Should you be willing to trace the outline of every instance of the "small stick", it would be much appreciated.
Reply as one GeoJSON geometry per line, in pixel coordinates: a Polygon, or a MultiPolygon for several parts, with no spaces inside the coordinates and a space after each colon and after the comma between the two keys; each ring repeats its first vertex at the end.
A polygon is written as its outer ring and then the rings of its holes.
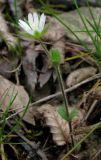
{"type": "MultiPolygon", "coordinates": [[[[80,86],[91,81],[96,79],[101,78],[101,73],[99,73],[95,75],[77,84],[71,87],[64,90],[66,94],[67,93],[68,93],[76,89],[80,86]]],[[[35,102],[34,102],[29,105],[30,107],[34,105],[36,105],[40,103],[42,103],[49,100],[53,98],[55,98],[62,95],[62,92],[57,92],[57,93],[50,95],[35,102]]]]}
{"type": "MultiPolygon", "coordinates": [[[[101,73],[99,73],[95,75],[77,84],[71,87],[64,90],[66,94],[67,93],[68,93],[76,89],[80,86],[84,84],[99,78],[101,78],[101,73]]],[[[57,93],[50,95],[37,101],[33,103],[29,104],[29,107],[31,107],[35,105],[37,105],[41,103],[45,102],[53,98],[55,98],[62,95],[62,92],[57,92],[57,93]]],[[[21,107],[20,109],[20,106],[18,112],[15,113],[7,118],[5,119],[7,120],[11,118],[12,118],[19,113],[23,112],[25,108],[23,107],[24,108],[21,107]]]]}
{"type": "Polygon", "coordinates": [[[92,160],[98,159],[97,158],[101,152],[101,147],[93,157],[92,160]]]}
{"type": "Polygon", "coordinates": [[[84,121],[87,121],[88,118],[95,107],[98,101],[99,100],[94,100],[94,101],[88,111],[84,119],[84,121]]]}
{"type": "MultiPolygon", "coordinates": [[[[42,159],[43,160],[48,160],[45,154],[39,147],[39,145],[34,142],[31,141],[24,136],[24,135],[19,132],[15,130],[14,132],[22,139],[24,140],[22,141],[25,141],[35,152],[36,150],[36,152],[42,159]]],[[[10,128],[14,128],[13,127],[8,121],[7,124],[10,128]]]]}

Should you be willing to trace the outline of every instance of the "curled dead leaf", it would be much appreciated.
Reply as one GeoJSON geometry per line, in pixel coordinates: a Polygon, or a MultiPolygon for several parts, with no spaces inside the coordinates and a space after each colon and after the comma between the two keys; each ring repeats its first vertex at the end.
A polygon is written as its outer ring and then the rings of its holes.
{"type": "MultiPolygon", "coordinates": [[[[50,127],[50,130],[53,136],[53,138],[54,142],[58,145],[64,145],[70,142],[70,135],[68,122],[61,117],[57,111],[57,107],[54,106],[54,107],[48,104],[47,104],[45,105],[44,105],[39,108],[38,109],[39,113],[43,114],[44,117],[46,122],[46,125],[50,127]]],[[[76,128],[79,123],[80,123],[81,119],[83,119],[83,112],[79,110],[78,116],[77,116],[73,119],[72,124],[73,128],[76,128]]],[[[68,109],[71,111],[71,108],[68,109]]]]}
{"type": "Polygon", "coordinates": [[[50,67],[50,63],[49,59],[46,58],[48,57],[43,57],[43,66],[41,70],[41,72],[38,78],[38,81],[40,85],[40,88],[42,88],[49,80],[52,74],[52,69],[50,67]]]}
{"type": "MultiPolygon", "coordinates": [[[[47,83],[50,78],[52,74],[52,70],[48,70],[46,71],[45,72],[45,73],[40,74],[38,82],[39,82],[40,85],[40,89],[41,88],[47,83]]],[[[44,68],[43,69],[44,71],[44,68]]]]}
{"type": "Polygon", "coordinates": [[[28,89],[30,93],[33,93],[35,89],[35,86],[37,82],[37,79],[38,75],[37,77],[36,66],[36,58],[38,57],[39,53],[39,52],[34,51],[34,47],[36,47],[32,44],[30,45],[29,46],[26,50],[26,53],[23,57],[23,61],[22,62],[23,68],[26,78],[26,84],[28,89]]]}
{"type": "Polygon", "coordinates": [[[85,68],[81,68],[76,70],[69,74],[69,75],[66,80],[66,85],[69,86],[69,87],[81,82],[82,81],[94,75],[95,75],[95,74],[97,71],[97,69],[93,67],[83,67],[85,68]]]}
{"type": "MultiPolygon", "coordinates": [[[[29,97],[23,86],[18,86],[8,80],[1,76],[0,77],[0,99],[2,102],[1,107],[2,111],[5,111],[7,106],[8,106],[8,105],[12,98],[13,97],[16,95],[16,97],[10,109],[11,109],[12,112],[16,112],[16,114],[19,110],[19,108],[22,109],[20,108],[25,108],[29,101],[29,97]],[[2,96],[4,95],[5,97],[2,96]],[[2,100],[3,97],[3,102],[2,100]]],[[[35,124],[34,118],[32,116],[32,112],[30,112],[30,109],[28,109],[24,117],[23,116],[23,120],[25,120],[27,122],[31,124],[35,124]]],[[[20,113],[19,114],[20,117],[23,113],[24,112],[20,113]]]]}

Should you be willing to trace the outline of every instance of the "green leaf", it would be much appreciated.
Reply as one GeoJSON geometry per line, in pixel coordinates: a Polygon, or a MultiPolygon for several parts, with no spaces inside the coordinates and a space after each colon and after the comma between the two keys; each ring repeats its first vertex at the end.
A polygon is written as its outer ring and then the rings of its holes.
{"type": "Polygon", "coordinates": [[[78,114],[78,109],[77,108],[73,108],[71,112],[70,112],[68,117],[66,109],[64,106],[61,106],[57,109],[59,110],[57,110],[61,117],[67,121],[72,121],[74,117],[76,117],[78,114]]]}
{"type": "Polygon", "coordinates": [[[77,108],[73,108],[69,115],[69,119],[70,121],[74,119],[73,118],[77,116],[78,114],[78,109],[77,108]]]}
{"type": "Polygon", "coordinates": [[[60,64],[61,60],[60,54],[58,50],[59,49],[52,48],[50,54],[50,58],[53,64],[53,65],[58,66],[60,64]]]}
{"type": "Polygon", "coordinates": [[[61,117],[67,121],[69,120],[69,118],[67,114],[66,109],[64,106],[61,106],[57,109],[59,110],[57,110],[61,117]]]}
{"type": "Polygon", "coordinates": [[[44,27],[44,28],[42,32],[34,31],[36,32],[32,35],[28,33],[24,32],[26,33],[23,33],[23,37],[24,36],[29,39],[32,40],[37,39],[35,40],[39,40],[42,39],[45,34],[48,30],[48,26],[44,27]]]}

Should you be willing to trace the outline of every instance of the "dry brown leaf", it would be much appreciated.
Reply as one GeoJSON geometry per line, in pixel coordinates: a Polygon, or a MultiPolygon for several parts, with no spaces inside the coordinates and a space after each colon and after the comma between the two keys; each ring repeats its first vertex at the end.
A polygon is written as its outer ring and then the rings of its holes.
{"type": "Polygon", "coordinates": [[[17,57],[16,59],[12,58],[7,59],[1,58],[0,59],[0,75],[1,75],[7,78],[10,78],[12,73],[11,71],[16,68],[18,61],[17,57]]]}
{"type": "MultiPolygon", "coordinates": [[[[78,43],[79,43],[78,39],[76,38],[79,37],[80,41],[85,42],[89,49],[90,48],[94,50],[95,50],[94,44],[93,44],[91,39],[89,35],[85,32],[76,32],[76,36],[73,35],[71,31],[81,31],[84,30],[84,24],[83,24],[79,15],[76,8],[75,10],[74,10],[69,12],[68,11],[68,15],[67,12],[65,12],[61,14],[58,15],[60,16],[57,16],[67,27],[67,28],[58,21],[56,18],[50,18],[49,21],[50,22],[49,25],[49,29],[46,35],[45,36],[46,39],[52,41],[52,42],[57,40],[64,36],[64,35],[72,41],[78,43]],[[69,29],[66,29],[69,28],[72,30],[70,31],[69,29]]],[[[80,7],[80,11],[83,17],[88,29],[90,30],[92,29],[91,25],[87,22],[86,18],[90,19],[90,20],[93,25],[93,19],[91,15],[89,13],[89,7],[80,7]]],[[[92,12],[95,19],[96,19],[96,23],[99,23],[99,19],[101,12],[101,8],[99,7],[91,7],[92,12]]],[[[94,37],[97,35],[93,32],[92,35],[94,37]]]]}
{"type": "MultiPolygon", "coordinates": [[[[52,70],[48,70],[44,73],[40,74],[38,82],[39,82],[41,88],[47,83],[51,76],[52,72],[52,70]]],[[[44,71],[44,68],[41,70],[44,71]]]]}
{"type": "Polygon", "coordinates": [[[69,63],[70,62],[66,62],[65,60],[65,63],[61,65],[61,70],[62,74],[66,74],[65,75],[70,73],[71,71],[71,67],[69,63]]]}
{"type": "Polygon", "coordinates": [[[41,45],[34,46],[31,42],[31,45],[30,43],[27,50],[26,48],[26,53],[23,57],[22,65],[23,65],[24,72],[26,77],[25,78],[26,86],[29,92],[35,101],[36,100],[37,100],[46,96],[50,94],[50,90],[49,85],[45,85],[49,79],[51,75],[51,70],[52,69],[48,68],[48,64],[49,62],[49,66],[50,68],[50,64],[48,59],[46,59],[46,56],[42,53],[44,53],[42,49],[43,48],[39,46],[41,45]],[[39,88],[39,84],[40,82],[40,87],[43,87],[41,88],[43,89],[39,88]],[[35,88],[37,84],[37,87],[38,85],[37,89],[35,88]],[[49,72],[49,73],[46,72],[50,71],[49,72]],[[41,71],[42,73],[42,75],[41,75],[41,71]],[[44,77],[40,77],[42,76],[43,76],[44,77]]]}
{"type": "MultiPolygon", "coordinates": [[[[78,36],[80,40],[80,41],[85,42],[89,47],[89,43],[91,48],[91,44],[94,45],[92,40],[87,32],[76,32],[76,36],[73,35],[71,31],[80,31],[84,30],[84,28],[87,29],[84,26],[84,22],[83,24],[82,21],[78,13],[77,9],[74,10],[69,12],[68,11],[68,15],[67,12],[62,13],[64,14],[59,15],[59,17],[65,24],[66,25],[72,30],[70,31],[69,29],[66,29],[67,33],[67,36],[72,40],[76,42],[79,42],[77,38],[78,36]]],[[[90,29],[91,31],[92,27],[87,21],[86,18],[89,19],[91,24],[95,23],[94,22],[92,17],[90,13],[89,12],[89,7],[85,6],[84,7],[80,7],[80,12],[89,31],[90,29]]],[[[101,8],[99,7],[91,7],[91,10],[93,14],[93,16],[96,20],[96,24],[97,23],[99,22],[99,18],[101,13],[101,8]]],[[[94,32],[92,32],[92,37],[95,37],[96,35],[96,33],[94,32]]],[[[64,28],[65,30],[65,27],[64,28]]]]}
{"type": "Polygon", "coordinates": [[[69,74],[69,75],[66,80],[66,85],[69,86],[69,87],[81,82],[82,81],[94,75],[95,75],[95,74],[97,71],[97,69],[93,67],[83,67],[85,68],[81,68],[76,70],[69,74]]]}
{"type": "Polygon", "coordinates": [[[7,44],[9,46],[13,46],[11,47],[15,48],[17,44],[17,38],[12,35],[9,31],[6,21],[3,16],[1,12],[0,15],[0,35],[4,40],[7,44]]]}
{"type": "Polygon", "coordinates": [[[67,121],[66,121],[60,117],[60,116],[52,106],[47,104],[48,105],[45,105],[41,106],[40,110],[39,110],[42,114],[43,112],[44,118],[45,116],[46,123],[50,128],[51,132],[53,135],[53,139],[56,143],[58,145],[63,145],[67,143],[68,143],[69,139],[69,127],[67,121]]]}
{"type": "MultiPolygon", "coordinates": [[[[8,80],[1,76],[0,77],[0,100],[2,100],[3,96],[4,93],[5,97],[2,103],[1,109],[3,110],[1,111],[5,111],[12,97],[13,95],[13,97],[17,94],[16,98],[13,103],[11,109],[11,111],[12,109],[14,113],[15,112],[19,111],[19,108],[23,108],[24,107],[28,104],[29,98],[29,97],[23,86],[18,86],[8,80]]],[[[26,113],[23,119],[24,120],[29,123],[34,124],[35,124],[34,118],[32,116],[32,112],[30,112],[30,108],[26,113]]],[[[23,112],[19,114],[20,116],[24,113],[23,112]]]]}
{"type": "Polygon", "coordinates": [[[50,78],[52,74],[52,70],[50,68],[50,64],[49,59],[46,58],[48,57],[44,57],[43,62],[43,66],[41,70],[42,74],[41,72],[38,78],[38,81],[40,85],[41,88],[47,83],[50,78]]]}
{"type": "MultiPolygon", "coordinates": [[[[48,104],[42,106],[38,109],[39,113],[43,114],[43,117],[44,115],[46,121],[46,125],[50,127],[50,130],[53,136],[53,138],[54,142],[58,145],[63,145],[68,143],[69,141],[70,143],[69,127],[68,122],[61,117],[58,113],[57,111],[57,107],[54,106],[54,107],[48,104]]],[[[73,128],[76,128],[77,126],[80,122],[83,117],[83,112],[79,111],[79,112],[78,116],[74,118],[72,124],[73,128]]],[[[68,109],[71,111],[71,108],[68,109]]]]}
{"type": "Polygon", "coordinates": [[[34,47],[36,47],[32,44],[30,45],[29,46],[27,50],[26,48],[26,53],[24,57],[23,58],[23,63],[22,63],[24,71],[26,77],[26,81],[29,92],[32,93],[34,92],[36,83],[37,83],[37,79],[38,75],[37,77],[36,66],[36,58],[38,57],[39,53],[39,52],[34,51],[34,47]]]}
{"type": "Polygon", "coordinates": [[[49,27],[47,32],[44,37],[45,40],[48,41],[52,41],[53,42],[58,40],[65,35],[65,31],[62,25],[60,25],[58,21],[52,18],[49,18],[49,27]]]}

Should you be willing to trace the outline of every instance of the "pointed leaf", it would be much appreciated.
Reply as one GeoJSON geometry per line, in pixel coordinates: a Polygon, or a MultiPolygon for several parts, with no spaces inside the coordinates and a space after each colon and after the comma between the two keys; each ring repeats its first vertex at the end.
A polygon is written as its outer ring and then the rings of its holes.
{"type": "Polygon", "coordinates": [[[61,106],[57,109],[59,110],[57,110],[61,117],[67,121],[69,120],[69,118],[67,114],[66,109],[64,106],[61,106]]]}
{"type": "Polygon", "coordinates": [[[74,120],[73,119],[74,117],[78,115],[78,109],[77,108],[73,108],[71,112],[70,112],[68,117],[66,109],[64,106],[60,106],[58,109],[58,112],[62,118],[68,121],[74,120]]]}
{"type": "Polygon", "coordinates": [[[73,108],[69,115],[69,119],[70,121],[74,119],[74,117],[76,117],[77,116],[79,112],[77,108],[73,108]]]}

